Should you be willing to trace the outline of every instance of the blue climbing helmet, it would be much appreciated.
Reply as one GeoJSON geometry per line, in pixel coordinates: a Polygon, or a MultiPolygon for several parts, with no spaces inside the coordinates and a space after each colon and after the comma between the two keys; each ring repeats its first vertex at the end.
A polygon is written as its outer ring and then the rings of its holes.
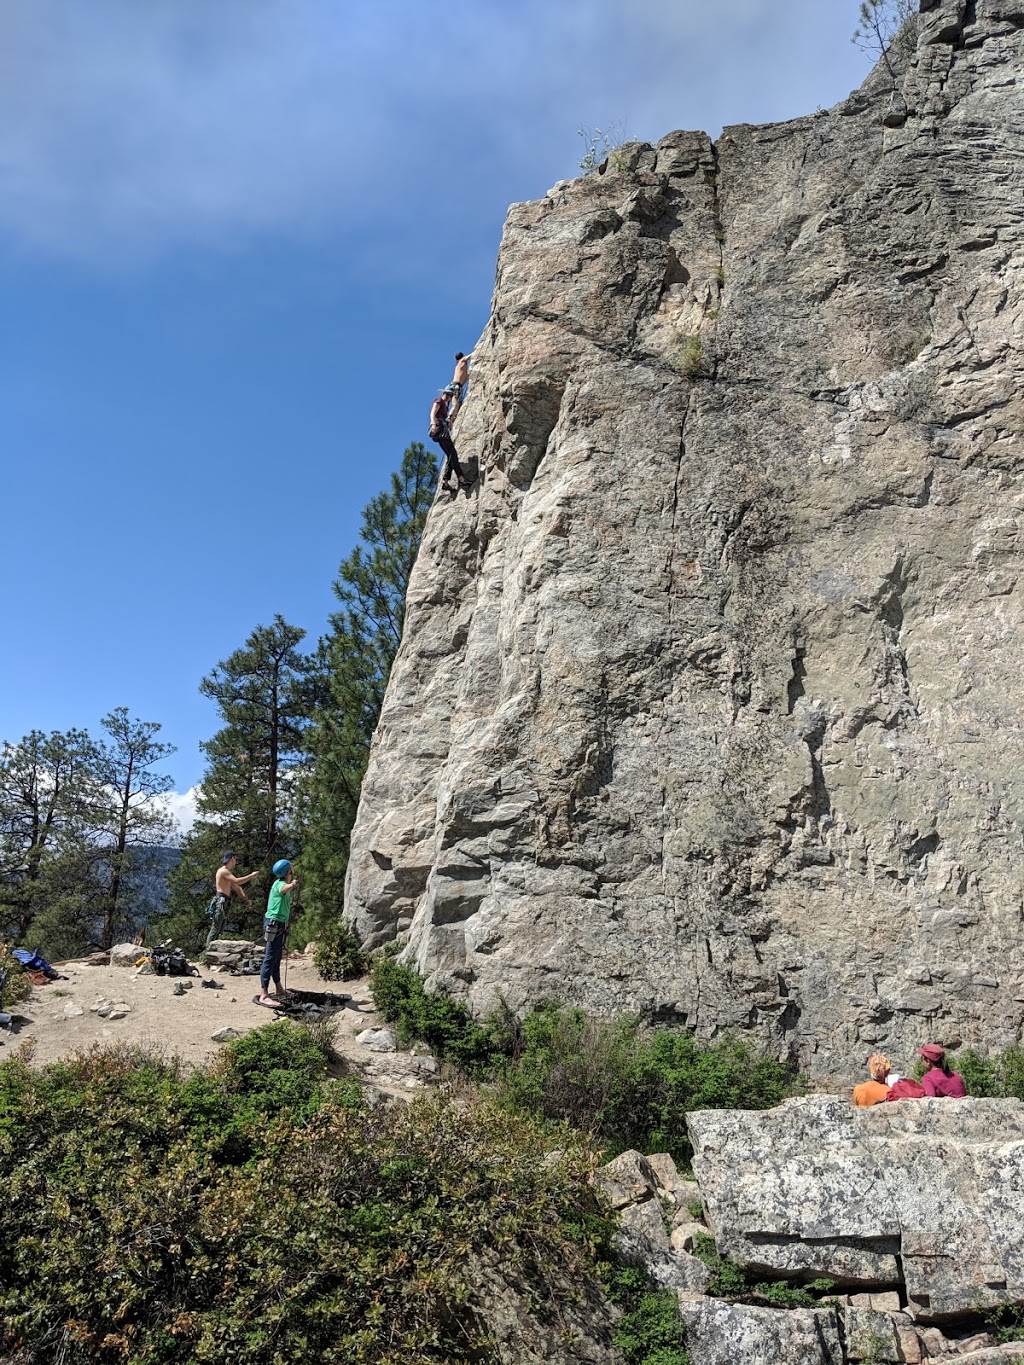
{"type": "Polygon", "coordinates": [[[276,877],[280,877],[291,870],[291,862],[286,859],[279,859],[273,866],[272,872],[276,877]]]}

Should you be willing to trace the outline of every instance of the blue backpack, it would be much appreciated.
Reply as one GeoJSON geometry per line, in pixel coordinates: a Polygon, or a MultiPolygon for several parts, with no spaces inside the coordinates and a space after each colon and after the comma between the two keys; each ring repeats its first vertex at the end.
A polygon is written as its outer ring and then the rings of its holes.
{"type": "Polygon", "coordinates": [[[42,957],[38,950],[32,952],[22,949],[14,949],[12,955],[30,971],[40,971],[51,977],[58,977],[59,973],[42,957]]]}

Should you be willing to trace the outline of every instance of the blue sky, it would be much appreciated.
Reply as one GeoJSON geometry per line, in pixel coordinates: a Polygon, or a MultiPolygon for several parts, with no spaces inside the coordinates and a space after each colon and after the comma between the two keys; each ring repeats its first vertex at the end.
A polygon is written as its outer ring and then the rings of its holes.
{"type": "Polygon", "coordinates": [[[93,0],[5,0],[0,9],[0,441],[7,498],[2,563],[8,660],[0,693],[0,739],[15,740],[32,728],[99,727],[99,717],[118,704],[161,725],[178,752],[167,766],[182,793],[201,777],[199,742],[216,728],[216,715],[197,691],[200,678],[276,611],[317,637],[332,606],[330,582],[357,537],[361,506],[386,483],[408,442],[425,437],[426,410],[457,349],[470,350],[486,322],[502,222],[509,202],[541,196],[555,181],[578,173],[579,125],[625,124],[631,137],[655,140],[672,129],[785,119],[836,103],[866,76],[866,58],[850,45],[857,0],[492,0],[442,5],[416,0],[93,0]]]}

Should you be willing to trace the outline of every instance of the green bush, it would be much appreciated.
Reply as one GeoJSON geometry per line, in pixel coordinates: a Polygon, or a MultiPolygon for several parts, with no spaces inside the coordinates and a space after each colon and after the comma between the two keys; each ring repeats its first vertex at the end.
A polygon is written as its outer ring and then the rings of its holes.
{"type": "Polygon", "coordinates": [[[709,1234],[696,1237],[694,1254],[708,1266],[712,1273],[707,1292],[711,1295],[731,1300],[780,1309],[811,1308],[817,1307],[822,1297],[833,1292],[834,1282],[827,1278],[817,1278],[804,1285],[782,1280],[766,1282],[757,1281],[732,1260],[719,1254],[714,1237],[709,1234]]]}
{"type": "Polygon", "coordinates": [[[378,1012],[394,1025],[403,1046],[417,1038],[472,1077],[493,1082],[502,1104],[556,1122],[568,1122],[612,1149],[664,1150],[686,1165],[693,1155],[684,1124],[687,1111],[704,1108],[765,1109],[804,1089],[799,1075],[732,1036],[704,1046],[688,1032],[648,1029],[635,1017],[601,1022],[578,1009],[545,1004],[518,1022],[505,1007],[478,1024],[461,1002],[427,992],[418,973],[388,953],[375,958],[371,986],[378,1012]]]}
{"type": "Polygon", "coordinates": [[[1024,1341],[1024,1307],[1015,1304],[1001,1306],[985,1314],[986,1325],[999,1344],[1017,1341],[1024,1341]]]}
{"type": "Polygon", "coordinates": [[[415,1039],[424,1042],[441,1058],[452,1062],[469,1076],[482,1077],[492,1072],[510,1046],[502,1015],[498,1014],[483,1025],[476,1023],[466,1007],[461,1002],[425,991],[422,979],[414,969],[401,963],[392,954],[380,954],[374,960],[371,983],[376,1008],[385,1020],[395,1024],[399,1042],[405,1047],[415,1039]]]}
{"type": "Polygon", "coordinates": [[[651,1291],[645,1286],[618,1296],[625,1310],[612,1332],[613,1344],[623,1353],[628,1365],[689,1365],[689,1357],[685,1349],[685,1328],[679,1314],[676,1294],[666,1289],[651,1291]]]}
{"type": "Polygon", "coordinates": [[[280,1365],[300,1358],[359,1365],[482,1361],[489,1343],[474,1304],[474,1266],[493,1258],[553,1314],[594,1282],[597,1259],[613,1233],[591,1184],[594,1156],[579,1139],[485,1103],[456,1107],[442,1098],[371,1110],[347,1088],[323,1077],[323,1056],[301,1028],[282,1021],[245,1036],[210,1069],[187,1079],[175,1064],[130,1048],[90,1053],[35,1073],[19,1058],[0,1064],[0,1353],[16,1353],[18,1361],[150,1365],[245,1360],[248,1365],[280,1365]],[[220,1160],[226,1128],[234,1131],[236,1162],[220,1160]]]}
{"type": "Polygon", "coordinates": [[[951,1066],[963,1076],[969,1095],[979,1097],[1014,1097],[1024,1100],[1024,1047],[1013,1045],[1002,1051],[986,1058],[970,1048],[950,1061],[951,1066]]]}
{"type": "Polygon", "coordinates": [[[572,1122],[613,1148],[667,1151],[686,1165],[693,1155],[684,1123],[688,1111],[709,1108],[768,1109],[802,1088],[800,1078],[775,1060],[763,1056],[731,1036],[713,1044],[702,1045],[688,1032],[645,1029],[635,1017],[607,1023],[589,1018],[583,1011],[545,1006],[523,1020],[518,1052],[506,1065],[499,1089],[509,1104],[547,1117],[572,1122]]]}
{"type": "Polygon", "coordinates": [[[355,931],[340,918],[321,928],[314,954],[314,964],[324,979],[330,981],[347,980],[362,976],[367,969],[368,961],[362,950],[359,938],[355,931]]]}

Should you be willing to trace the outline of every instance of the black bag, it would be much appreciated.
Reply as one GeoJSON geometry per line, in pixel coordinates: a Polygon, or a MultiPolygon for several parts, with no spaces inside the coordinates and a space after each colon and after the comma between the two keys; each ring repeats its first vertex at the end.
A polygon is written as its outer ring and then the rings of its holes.
{"type": "Polygon", "coordinates": [[[160,948],[154,950],[150,955],[154,970],[157,975],[180,976],[189,976],[195,972],[180,948],[175,947],[171,950],[160,948]]]}

